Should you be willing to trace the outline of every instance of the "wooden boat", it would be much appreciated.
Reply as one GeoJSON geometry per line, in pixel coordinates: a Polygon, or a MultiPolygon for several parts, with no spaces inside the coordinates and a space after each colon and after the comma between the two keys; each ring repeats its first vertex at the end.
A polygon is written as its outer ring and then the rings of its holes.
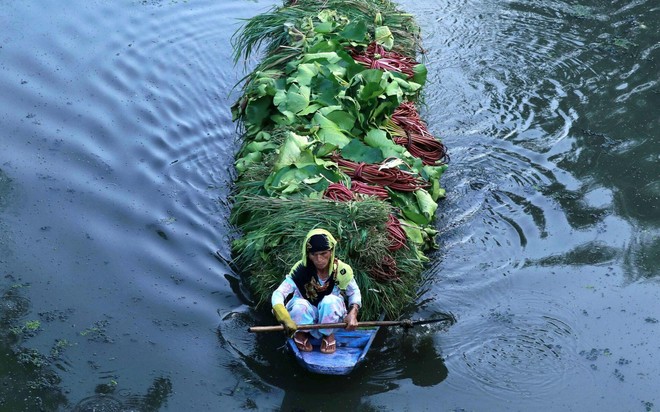
{"type": "Polygon", "coordinates": [[[331,354],[325,354],[320,352],[319,348],[321,343],[321,339],[311,338],[310,340],[314,348],[312,352],[303,352],[299,350],[292,339],[288,339],[288,346],[294,355],[298,363],[306,370],[313,373],[331,375],[349,375],[364,360],[379,329],[378,327],[356,329],[355,331],[339,330],[335,332],[335,338],[337,342],[337,348],[335,353],[331,354]]]}
{"type": "MultiPolygon", "coordinates": [[[[258,305],[266,305],[283,276],[299,258],[299,241],[313,228],[325,228],[339,240],[335,251],[342,261],[351,266],[363,296],[359,319],[374,319],[383,314],[394,320],[417,294],[429,250],[436,248],[434,220],[438,202],[446,194],[439,182],[449,159],[444,145],[431,134],[415,106],[426,80],[427,68],[415,58],[421,48],[421,33],[411,14],[402,11],[390,0],[284,0],[283,5],[249,19],[233,38],[235,60],[249,60],[258,50],[264,58],[242,82],[242,95],[232,107],[232,115],[241,127],[243,143],[235,158],[236,177],[230,221],[242,235],[231,244],[234,260],[258,305]]],[[[378,328],[336,332],[338,350],[332,355],[320,353],[318,341],[313,352],[300,352],[292,341],[287,342],[299,363],[310,372],[346,376],[364,359],[378,328]]]]}

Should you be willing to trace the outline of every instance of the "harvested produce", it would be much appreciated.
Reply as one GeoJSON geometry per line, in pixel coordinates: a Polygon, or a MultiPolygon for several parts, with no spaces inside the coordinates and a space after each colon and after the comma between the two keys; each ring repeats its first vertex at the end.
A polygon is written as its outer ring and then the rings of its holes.
{"type": "Polygon", "coordinates": [[[415,104],[426,81],[426,67],[415,59],[419,46],[419,29],[411,15],[404,13],[388,0],[321,1],[296,0],[249,19],[233,39],[236,60],[246,59],[258,52],[263,58],[243,80],[241,96],[231,110],[242,131],[242,145],[236,157],[236,184],[232,199],[231,221],[241,233],[233,243],[233,260],[258,304],[269,302],[271,293],[299,257],[299,242],[310,229],[323,226],[339,239],[337,255],[352,266],[363,295],[362,318],[374,318],[383,313],[395,318],[415,300],[422,278],[427,252],[435,247],[435,215],[438,200],[445,195],[439,181],[448,161],[445,145],[431,134],[419,115],[415,104]]]}

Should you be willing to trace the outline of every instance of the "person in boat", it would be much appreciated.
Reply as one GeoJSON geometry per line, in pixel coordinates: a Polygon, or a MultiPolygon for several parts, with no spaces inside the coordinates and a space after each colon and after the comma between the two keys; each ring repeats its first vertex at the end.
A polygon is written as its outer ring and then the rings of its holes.
{"type": "Polygon", "coordinates": [[[346,322],[346,330],[355,330],[358,324],[357,319],[359,309],[361,305],[361,293],[353,275],[353,271],[350,266],[335,257],[335,253],[337,241],[326,229],[314,229],[307,233],[302,246],[302,259],[295,264],[283,281],[273,293],[271,301],[275,317],[283,325],[288,335],[293,337],[295,343],[300,351],[309,352],[313,350],[310,337],[321,338],[320,352],[330,354],[336,351],[335,329],[318,329],[310,331],[297,331],[298,325],[325,323],[346,322]]]}

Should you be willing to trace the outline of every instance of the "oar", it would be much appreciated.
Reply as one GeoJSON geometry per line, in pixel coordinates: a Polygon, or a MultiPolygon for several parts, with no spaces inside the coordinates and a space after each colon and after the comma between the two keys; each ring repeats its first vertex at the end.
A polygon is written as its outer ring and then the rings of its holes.
{"type": "MultiPolygon", "coordinates": [[[[369,327],[380,326],[384,327],[397,326],[408,328],[418,325],[447,321],[451,322],[452,324],[456,322],[455,317],[451,314],[442,318],[434,319],[418,320],[414,321],[410,319],[397,321],[372,321],[358,322],[357,327],[369,327]]],[[[342,322],[336,323],[315,324],[303,325],[298,325],[298,330],[302,330],[342,328],[346,327],[348,323],[342,322]]],[[[248,328],[248,331],[254,333],[284,331],[284,325],[276,325],[274,326],[256,326],[248,328]]]]}

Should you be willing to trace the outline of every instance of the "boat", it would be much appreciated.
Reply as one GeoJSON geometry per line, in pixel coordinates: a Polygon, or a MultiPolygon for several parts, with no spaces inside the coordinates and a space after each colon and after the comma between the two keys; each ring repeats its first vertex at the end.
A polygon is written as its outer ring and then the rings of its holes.
{"type": "Polygon", "coordinates": [[[292,338],[287,339],[287,345],[297,361],[304,369],[312,373],[328,375],[348,375],[363,362],[379,329],[378,327],[356,329],[355,331],[339,330],[334,333],[337,345],[336,351],[332,354],[325,354],[320,352],[321,339],[315,338],[309,338],[315,350],[309,352],[304,352],[299,350],[292,338]]]}
{"type": "MultiPolygon", "coordinates": [[[[404,12],[391,0],[285,0],[282,5],[248,19],[232,38],[235,61],[250,61],[256,54],[263,58],[242,81],[242,94],[232,107],[232,115],[242,132],[242,145],[235,159],[236,174],[230,221],[240,234],[232,243],[233,262],[258,307],[269,308],[270,296],[299,256],[299,242],[311,228],[328,229],[339,241],[335,250],[340,259],[351,266],[363,296],[359,319],[397,319],[417,296],[429,251],[436,248],[435,211],[445,192],[439,182],[449,160],[445,145],[431,134],[418,112],[420,94],[426,81],[427,68],[415,58],[421,47],[421,33],[411,14],[404,12]]],[[[332,355],[319,353],[317,341],[314,352],[300,352],[290,339],[288,345],[304,368],[314,373],[348,375],[364,358],[379,328],[337,332],[338,350],[332,355]]]]}

